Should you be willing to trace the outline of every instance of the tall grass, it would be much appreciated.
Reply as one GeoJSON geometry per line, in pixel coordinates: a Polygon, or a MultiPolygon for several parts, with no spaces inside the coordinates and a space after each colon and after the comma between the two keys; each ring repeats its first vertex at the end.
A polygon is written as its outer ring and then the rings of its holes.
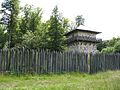
{"type": "Polygon", "coordinates": [[[120,90],[120,71],[110,71],[106,72],[102,72],[97,74],[92,75],[86,74],[74,73],[58,74],[41,75],[24,75],[17,77],[19,76],[11,75],[0,75],[0,90],[120,90]]]}

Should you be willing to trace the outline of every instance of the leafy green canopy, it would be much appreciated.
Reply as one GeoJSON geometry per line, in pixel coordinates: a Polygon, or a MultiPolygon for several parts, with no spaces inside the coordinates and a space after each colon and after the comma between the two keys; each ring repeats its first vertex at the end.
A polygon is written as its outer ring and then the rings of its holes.
{"type": "Polygon", "coordinates": [[[119,38],[114,38],[110,40],[103,41],[97,45],[98,50],[102,52],[103,53],[120,53],[120,38],[118,37],[119,38]]]}
{"type": "Polygon", "coordinates": [[[65,44],[65,35],[64,37],[65,32],[65,28],[63,24],[64,22],[61,20],[63,19],[60,14],[58,10],[58,8],[56,5],[54,9],[53,8],[52,16],[51,16],[49,21],[50,23],[50,25],[48,29],[49,40],[48,43],[48,48],[51,50],[61,51],[64,50],[65,44]]]}
{"type": "Polygon", "coordinates": [[[4,26],[0,25],[0,48],[1,50],[4,46],[5,44],[6,33],[5,35],[3,27],[4,26]]]}
{"type": "Polygon", "coordinates": [[[4,1],[1,6],[2,6],[2,10],[1,10],[3,14],[4,14],[2,19],[3,23],[6,27],[7,31],[7,40],[6,40],[8,43],[7,47],[9,48],[14,47],[17,40],[16,34],[20,31],[17,30],[19,30],[18,25],[18,16],[20,8],[19,5],[19,1],[17,0],[4,0],[4,1]]]}
{"type": "Polygon", "coordinates": [[[29,5],[25,5],[25,6],[20,8],[19,0],[4,0],[3,4],[0,6],[2,6],[2,10],[1,10],[3,15],[2,19],[2,23],[4,27],[5,31],[3,31],[3,27],[1,28],[0,26],[0,48],[19,48],[23,47],[30,48],[48,48],[46,49],[61,51],[65,49],[66,48],[65,39],[66,41],[65,33],[69,28],[70,27],[68,23],[69,21],[69,20],[65,18],[59,13],[57,5],[55,8],[54,8],[51,16],[49,20],[47,21],[42,21],[42,9],[40,8],[33,8],[33,7],[29,5]]]}

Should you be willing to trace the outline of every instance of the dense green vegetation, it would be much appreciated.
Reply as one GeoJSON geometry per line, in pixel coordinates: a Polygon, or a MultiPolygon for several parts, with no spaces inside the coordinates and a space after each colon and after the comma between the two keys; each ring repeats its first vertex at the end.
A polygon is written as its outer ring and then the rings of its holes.
{"type": "MultiPolygon", "coordinates": [[[[65,44],[66,37],[64,36],[66,32],[75,28],[79,26],[80,25],[84,25],[84,19],[82,15],[80,15],[76,16],[75,21],[76,22],[70,22],[67,18],[63,17],[61,13],[59,11],[57,6],[55,6],[51,14],[50,19],[49,19],[46,21],[43,20],[42,15],[43,14],[42,9],[38,7],[36,8],[30,5],[25,5],[24,7],[20,7],[20,1],[18,0],[3,0],[5,1],[1,4],[1,8],[0,13],[2,16],[2,17],[0,20],[0,49],[7,48],[20,48],[24,47],[32,49],[33,48],[43,48],[52,50],[63,51],[65,48],[66,50],[66,42],[65,44]]],[[[119,38],[114,38],[110,40],[107,40],[103,41],[97,45],[98,50],[103,53],[120,53],[120,38],[118,37],[119,38]]]]}
{"type": "Polygon", "coordinates": [[[107,40],[103,41],[97,45],[97,48],[100,52],[105,53],[120,53],[120,38],[118,37],[119,38],[114,38],[110,40],[107,40]]]}
{"type": "Polygon", "coordinates": [[[74,73],[58,74],[41,75],[26,75],[22,76],[8,75],[0,75],[0,90],[119,90],[120,88],[120,71],[107,71],[109,72],[104,72],[92,75],[86,74],[74,73]]]}
{"type": "Polygon", "coordinates": [[[68,19],[62,16],[62,15],[59,11],[57,6],[55,6],[52,12],[49,20],[45,21],[43,20],[42,15],[43,14],[42,9],[38,7],[36,8],[30,5],[25,5],[24,7],[20,7],[20,1],[18,0],[4,0],[1,6],[0,15],[1,13],[2,17],[0,20],[0,48],[19,48],[23,47],[30,48],[45,48],[47,49],[61,51],[65,49],[66,47],[65,41],[66,37],[64,36],[66,32],[74,27],[76,27],[83,24],[84,19],[83,19],[82,15],[78,15],[75,20],[76,20],[72,26],[71,28],[71,25],[68,19]]]}

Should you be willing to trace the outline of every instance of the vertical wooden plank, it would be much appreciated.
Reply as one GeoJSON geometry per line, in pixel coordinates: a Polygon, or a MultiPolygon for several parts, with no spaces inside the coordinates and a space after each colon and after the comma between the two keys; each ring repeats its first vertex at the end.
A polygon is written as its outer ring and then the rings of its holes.
{"type": "Polygon", "coordinates": [[[119,64],[118,58],[116,53],[115,56],[116,62],[115,60],[116,68],[114,69],[118,70],[119,64]]]}
{"type": "Polygon", "coordinates": [[[31,68],[30,70],[31,66],[30,63],[31,59],[30,54],[30,49],[27,49],[27,66],[28,68],[27,69],[28,73],[32,74],[31,73],[31,68]]]}
{"type": "Polygon", "coordinates": [[[25,61],[26,65],[26,73],[30,74],[28,73],[30,73],[29,68],[29,59],[30,61],[29,56],[29,49],[26,49],[26,57],[25,55],[26,59],[25,61]]]}
{"type": "Polygon", "coordinates": [[[51,52],[50,55],[50,71],[52,74],[53,70],[53,52],[51,52]]]}
{"type": "Polygon", "coordinates": [[[40,49],[38,49],[38,56],[37,65],[38,65],[37,69],[37,73],[40,74],[40,49]]]}
{"type": "Polygon", "coordinates": [[[66,72],[66,60],[65,62],[66,58],[66,52],[64,52],[63,57],[63,72],[66,72]]]}
{"type": "Polygon", "coordinates": [[[29,49],[26,49],[26,71],[29,75],[30,73],[30,68],[29,64],[30,62],[29,53],[29,49]]]}
{"type": "Polygon", "coordinates": [[[5,65],[4,66],[5,58],[5,50],[2,50],[2,73],[4,73],[4,69],[5,65]]]}
{"type": "Polygon", "coordinates": [[[43,48],[41,51],[41,62],[40,60],[41,68],[41,74],[43,74],[44,69],[43,65],[44,65],[43,61],[43,57],[44,53],[43,52],[43,48]]]}
{"type": "Polygon", "coordinates": [[[72,72],[72,52],[69,52],[69,71],[72,72]]]}
{"type": "Polygon", "coordinates": [[[7,48],[4,52],[5,56],[4,61],[4,71],[6,74],[7,70],[7,48]]]}
{"type": "Polygon", "coordinates": [[[84,70],[84,53],[80,53],[82,54],[81,59],[81,72],[85,71],[84,70]]]}
{"type": "Polygon", "coordinates": [[[43,58],[44,65],[44,73],[46,73],[46,51],[44,50],[43,54],[44,52],[44,57],[43,55],[44,59],[43,58]]]}
{"type": "Polygon", "coordinates": [[[57,51],[55,51],[55,73],[57,73],[57,58],[58,60],[57,55],[57,51]]]}
{"type": "Polygon", "coordinates": [[[46,52],[46,72],[49,73],[49,50],[46,50],[47,54],[46,52]]]}
{"type": "Polygon", "coordinates": [[[34,55],[34,69],[36,75],[37,73],[37,51],[38,50],[34,49],[35,54],[34,55]]]}
{"type": "Polygon", "coordinates": [[[58,50],[57,55],[57,73],[60,73],[60,52],[58,50]]]}
{"type": "Polygon", "coordinates": [[[29,55],[29,64],[28,62],[29,66],[29,73],[32,74],[33,73],[32,62],[32,50],[30,49],[28,49],[29,55]]]}
{"type": "Polygon", "coordinates": [[[52,72],[55,73],[55,53],[56,52],[52,51],[52,72]]]}
{"type": "Polygon", "coordinates": [[[82,58],[82,54],[81,56],[82,53],[79,53],[79,63],[78,61],[79,67],[79,72],[81,72],[81,68],[82,66],[81,62],[82,58]]]}
{"type": "Polygon", "coordinates": [[[100,63],[101,61],[101,71],[104,71],[104,56],[105,55],[101,54],[100,63]]]}
{"type": "Polygon", "coordinates": [[[95,65],[94,73],[98,72],[97,71],[97,57],[98,59],[97,54],[95,54],[94,61],[94,67],[95,65]]]}
{"type": "Polygon", "coordinates": [[[39,54],[38,52],[39,57],[38,64],[39,62],[38,73],[41,74],[41,49],[39,49],[39,54]]]}
{"type": "Polygon", "coordinates": [[[46,72],[49,73],[49,67],[48,69],[49,65],[49,51],[47,49],[47,52],[46,57],[47,55],[46,60],[46,72]]]}
{"type": "Polygon", "coordinates": [[[96,73],[96,67],[95,65],[96,61],[95,63],[96,55],[95,53],[93,56],[93,73],[96,73]]]}
{"type": "Polygon", "coordinates": [[[85,58],[86,56],[85,63],[85,72],[83,73],[88,73],[89,69],[88,71],[88,64],[89,66],[88,62],[89,58],[89,54],[86,54],[85,58]]]}
{"type": "Polygon", "coordinates": [[[2,49],[0,49],[0,74],[2,71],[2,49]]]}
{"type": "Polygon", "coordinates": [[[13,48],[11,54],[12,52],[11,64],[11,68],[13,74],[15,71],[14,66],[15,68],[15,53],[13,48]]]}
{"type": "Polygon", "coordinates": [[[62,73],[62,52],[60,52],[60,58],[59,56],[60,60],[60,71],[58,72],[62,73]]]}
{"type": "Polygon", "coordinates": [[[68,55],[67,57],[68,53],[69,52],[66,52],[65,57],[65,71],[68,72],[68,55]]]}
{"type": "Polygon", "coordinates": [[[35,67],[36,65],[35,69],[36,67],[35,71],[37,75],[38,73],[38,58],[39,60],[38,53],[38,49],[35,49],[36,53],[36,64],[35,67]]]}
{"type": "Polygon", "coordinates": [[[71,64],[70,59],[70,53],[69,51],[67,57],[68,55],[68,72],[70,72],[70,62],[71,64]]]}
{"type": "Polygon", "coordinates": [[[18,76],[19,74],[19,69],[20,61],[19,57],[20,57],[19,53],[19,49],[17,49],[17,58],[16,56],[17,60],[17,65],[16,67],[17,71],[18,76]]]}
{"type": "Polygon", "coordinates": [[[19,69],[20,61],[19,57],[20,57],[19,49],[17,49],[16,52],[16,72],[18,76],[19,74],[19,69]]]}
{"type": "Polygon", "coordinates": [[[93,62],[93,57],[91,53],[90,56],[90,65],[89,69],[90,67],[90,72],[88,73],[92,74],[93,73],[93,69],[92,64],[93,66],[92,60],[93,62]]]}
{"type": "Polygon", "coordinates": [[[118,70],[120,70],[120,54],[117,55],[118,63],[118,70]]]}
{"type": "Polygon", "coordinates": [[[18,63],[20,64],[19,67],[19,72],[21,75],[22,71],[22,48],[20,48],[19,51],[19,56],[20,54],[19,58],[20,62],[18,63]]]}
{"type": "Polygon", "coordinates": [[[93,73],[96,73],[96,55],[97,57],[96,53],[94,56],[93,54],[93,73]]]}
{"type": "Polygon", "coordinates": [[[83,53],[83,57],[82,66],[82,73],[85,72],[85,63],[86,57],[86,53],[83,53]]]}
{"type": "Polygon", "coordinates": [[[74,68],[75,72],[77,72],[77,52],[75,52],[75,57],[74,68]]]}
{"type": "Polygon", "coordinates": [[[45,57],[45,53],[46,53],[44,49],[43,50],[43,73],[45,73],[46,65],[45,64],[46,60],[45,57]]]}
{"type": "Polygon", "coordinates": [[[15,64],[14,69],[14,73],[17,74],[18,73],[17,70],[17,61],[18,63],[17,56],[18,54],[16,49],[14,49],[15,54],[14,61],[15,64]]]}
{"type": "Polygon", "coordinates": [[[49,73],[49,64],[50,60],[48,59],[50,59],[49,50],[46,50],[46,73],[49,73]]]}
{"type": "Polygon", "coordinates": [[[66,72],[68,72],[68,52],[66,52],[66,61],[65,59],[66,67],[66,72]]]}
{"type": "Polygon", "coordinates": [[[74,52],[72,52],[72,71],[74,71],[74,52]]]}
{"type": "Polygon", "coordinates": [[[24,75],[25,71],[25,49],[23,47],[22,52],[22,72],[24,75]]]}
{"type": "Polygon", "coordinates": [[[24,67],[24,74],[28,73],[27,72],[27,49],[25,47],[24,52],[24,59],[23,63],[24,67]]]}
{"type": "Polygon", "coordinates": [[[64,61],[65,53],[64,51],[62,54],[62,72],[66,71],[65,70],[64,66],[66,65],[64,65],[65,63],[64,64],[65,59],[64,61]]]}
{"type": "Polygon", "coordinates": [[[100,54],[96,54],[98,55],[97,64],[97,72],[96,73],[100,71],[100,54]]]}
{"type": "Polygon", "coordinates": [[[82,61],[83,57],[82,53],[79,53],[79,63],[78,61],[79,67],[79,72],[82,72],[82,61]]]}
{"type": "Polygon", "coordinates": [[[80,58],[79,55],[80,53],[78,51],[77,56],[77,72],[79,72],[79,62],[80,58]]]}
{"type": "Polygon", "coordinates": [[[73,65],[73,71],[75,71],[75,60],[76,56],[75,58],[75,53],[73,52],[72,65],[73,63],[72,67],[73,65]]]}
{"type": "Polygon", "coordinates": [[[117,68],[119,71],[120,67],[120,59],[119,58],[120,54],[118,54],[117,57],[118,64],[118,68],[117,68]]]}
{"type": "Polygon", "coordinates": [[[2,60],[3,58],[2,66],[3,64],[2,68],[2,72],[5,73],[5,52],[7,51],[3,50],[3,56],[2,60]]]}
{"type": "Polygon", "coordinates": [[[33,63],[32,63],[34,74],[36,74],[36,52],[33,48],[32,53],[33,51],[33,63]]]}
{"type": "Polygon", "coordinates": [[[104,60],[105,72],[107,70],[106,67],[106,55],[104,53],[104,60]]]}

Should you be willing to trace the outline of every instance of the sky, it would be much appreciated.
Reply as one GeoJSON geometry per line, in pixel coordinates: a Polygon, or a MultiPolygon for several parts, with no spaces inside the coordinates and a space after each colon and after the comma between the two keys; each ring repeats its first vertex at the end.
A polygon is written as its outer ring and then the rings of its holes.
{"type": "MultiPolygon", "coordinates": [[[[36,7],[41,7],[43,11],[43,17],[45,20],[49,19],[49,18],[54,7],[55,6],[57,5],[59,10],[62,14],[65,17],[72,21],[74,21],[76,16],[79,15],[83,15],[83,16],[85,19],[85,26],[88,27],[92,28],[93,31],[97,31],[102,32],[101,34],[97,35],[97,38],[102,38],[104,40],[113,39],[111,38],[120,36],[120,4],[120,0],[20,0],[20,5],[23,6],[26,4],[33,5],[36,7]]],[[[4,1],[2,0],[0,0],[0,3],[4,1]]]]}

